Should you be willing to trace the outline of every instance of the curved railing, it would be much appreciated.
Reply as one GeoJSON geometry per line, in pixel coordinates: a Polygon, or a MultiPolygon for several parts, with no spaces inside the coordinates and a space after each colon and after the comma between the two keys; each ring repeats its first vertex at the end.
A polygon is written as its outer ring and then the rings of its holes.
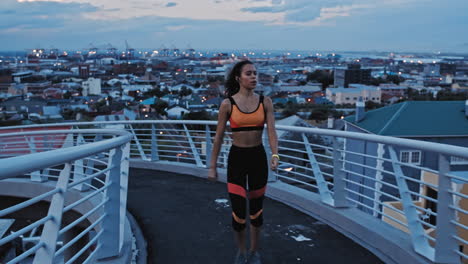
{"type": "Polygon", "coordinates": [[[61,130],[43,130],[24,132],[4,130],[0,134],[0,194],[3,198],[0,204],[0,223],[4,230],[0,230],[0,248],[7,263],[20,263],[34,259],[34,263],[95,263],[96,259],[118,256],[122,247],[126,209],[126,196],[130,133],[122,130],[99,129],[61,130]],[[38,210],[44,201],[50,202],[45,209],[38,210]],[[8,257],[8,252],[13,252],[14,258],[8,257]]]}
{"type": "MultiPolygon", "coordinates": [[[[278,126],[280,165],[278,171],[270,171],[269,182],[284,184],[304,196],[312,197],[336,211],[347,215],[355,222],[361,221],[351,212],[360,212],[388,230],[402,235],[412,245],[413,251],[433,262],[450,263],[458,263],[468,258],[467,205],[468,191],[464,187],[468,179],[466,163],[468,159],[468,148],[436,143],[359,133],[290,126],[278,126]]],[[[82,123],[65,123],[75,129],[88,128],[118,128],[128,130],[131,134],[130,158],[158,163],[187,164],[194,167],[205,168],[211,156],[212,141],[215,131],[216,121],[207,121],[148,120],[143,121],[88,122],[82,123]]],[[[231,142],[230,133],[227,133],[218,160],[218,167],[223,171],[227,166],[227,156],[231,142]]],[[[23,132],[40,126],[7,127],[23,132]]],[[[65,125],[59,124],[40,125],[43,130],[65,125]]],[[[371,231],[376,230],[379,226],[364,226],[371,231]]],[[[347,226],[341,226],[340,230],[344,232],[350,231],[347,226]]],[[[268,151],[268,141],[265,137],[264,144],[268,151]]]]}

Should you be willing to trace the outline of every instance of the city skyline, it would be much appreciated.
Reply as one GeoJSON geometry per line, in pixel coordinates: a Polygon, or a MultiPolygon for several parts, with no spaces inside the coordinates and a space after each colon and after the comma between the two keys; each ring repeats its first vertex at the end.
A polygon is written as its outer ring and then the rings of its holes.
{"type": "Polygon", "coordinates": [[[52,48],[83,49],[94,43],[98,44],[109,43],[121,49],[126,41],[134,48],[154,48],[175,46],[181,48],[191,47],[198,49],[313,50],[360,51],[391,51],[400,52],[407,51],[468,53],[468,18],[464,13],[468,8],[468,2],[461,0],[438,1],[420,0],[386,0],[382,1],[358,0],[317,1],[307,0],[196,0],[181,0],[161,1],[139,0],[120,2],[105,0],[55,0],[51,1],[33,0],[8,0],[0,2],[0,37],[3,41],[0,50],[18,50],[36,48],[52,48]]]}

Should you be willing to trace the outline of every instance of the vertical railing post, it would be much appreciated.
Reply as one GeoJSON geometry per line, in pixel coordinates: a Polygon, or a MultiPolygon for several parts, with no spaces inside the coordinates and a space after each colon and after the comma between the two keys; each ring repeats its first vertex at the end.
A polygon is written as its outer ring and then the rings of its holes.
{"type": "Polygon", "coordinates": [[[392,146],[388,146],[389,153],[392,161],[393,170],[395,175],[396,180],[403,207],[403,209],[408,225],[413,246],[416,252],[432,260],[434,257],[434,249],[429,245],[428,240],[425,235],[425,232],[421,222],[419,220],[419,214],[415,206],[411,196],[409,188],[405,179],[401,166],[400,166],[396,152],[392,146]]]}
{"type": "Polygon", "coordinates": [[[334,193],[334,207],[348,207],[349,205],[346,199],[346,189],[345,191],[346,184],[344,178],[345,178],[345,174],[343,170],[344,165],[342,152],[341,147],[338,141],[337,137],[333,137],[333,165],[334,187],[333,189],[334,193]]]}
{"type": "Polygon", "coordinates": [[[151,161],[158,161],[159,159],[158,146],[157,142],[157,138],[156,129],[154,124],[152,124],[151,127],[151,161]]]}
{"type": "Polygon", "coordinates": [[[120,239],[119,244],[119,249],[122,248],[124,239],[124,231],[127,209],[127,205],[126,207],[127,201],[128,188],[129,172],[129,163],[130,141],[122,147],[122,154],[120,172],[121,170],[120,177],[120,213],[119,230],[120,234],[119,239],[120,239]]]}
{"type": "Polygon", "coordinates": [[[132,133],[135,143],[140,154],[141,159],[144,160],[148,160],[141,144],[139,140],[137,134],[136,136],[135,130],[131,124],[128,125],[128,126],[131,133],[132,133]]]}
{"type": "Polygon", "coordinates": [[[330,191],[327,183],[324,177],[317,160],[311,147],[308,139],[304,132],[301,134],[303,141],[303,143],[307,153],[309,161],[311,165],[315,180],[316,180],[321,200],[324,203],[333,206],[334,202],[330,191]]]}
{"type": "Polygon", "coordinates": [[[71,163],[66,163],[64,167],[61,171],[56,186],[60,191],[53,195],[50,205],[48,213],[52,218],[45,223],[43,229],[40,240],[45,245],[39,249],[36,253],[33,263],[54,263],[54,257],[61,224],[64,202],[68,184],[71,172],[71,163]]]}
{"type": "MultiPolygon", "coordinates": [[[[48,178],[44,176],[43,175],[40,170],[32,172],[31,173],[31,181],[36,182],[43,182],[47,181],[48,178]]],[[[31,136],[28,140],[28,137],[24,137],[27,142],[31,153],[35,153],[37,152],[36,148],[36,144],[34,138],[34,136],[31,136]]]]}
{"type": "Polygon", "coordinates": [[[191,148],[192,153],[194,157],[196,164],[199,167],[203,167],[203,165],[198,151],[196,148],[195,144],[189,131],[186,125],[184,123],[183,126],[186,133],[187,139],[191,148]]]}
{"type": "Polygon", "coordinates": [[[454,237],[457,233],[455,225],[451,222],[456,220],[455,210],[453,209],[454,205],[454,201],[450,192],[452,188],[452,181],[447,175],[450,169],[449,161],[446,155],[439,154],[439,170],[438,183],[437,206],[436,233],[435,256],[434,262],[439,263],[460,263],[460,258],[456,252],[458,249],[458,243],[454,237]]]}
{"type": "Polygon", "coordinates": [[[381,214],[380,203],[381,195],[382,183],[379,181],[383,181],[383,175],[382,170],[384,169],[383,164],[383,158],[385,150],[384,149],[384,144],[378,143],[377,151],[376,170],[376,174],[375,178],[376,180],[374,186],[375,186],[374,197],[374,204],[373,208],[374,208],[373,216],[375,217],[379,217],[379,211],[381,214]]]}
{"type": "Polygon", "coordinates": [[[120,203],[121,171],[121,167],[122,151],[121,147],[117,147],[110,151],[110,155],[108,165],[111,168],[107,174],[106,183],[110,183],[110,184],[106,191],[106,195],[104,199],[109,199],[104,206],[104,211],[105,217],[102,223],[103,233],[99,240],[99,244],[102,246],[98,256],[99,259],[118,256],[120,251],[120,233],[119,229],[120,213],[120,203]]]}
{"type": "MultiPolygon", "coordinates": [[[[84,173],[84,162],[83,158],[78,160],[74,161],[73,168],[73,181],[78,181],[86,177],[84,173]]],[[[86,191],[90,189],[91,180],[88,180],[75,186],[73,188],[78,190],[81,191],[86,191]]],[[[78,134],[77,138],[76,145],[81,145],[86,144],[86,143],[82,135],[83,134],[78,134]]]]}
{"type": "Polygon", "coordinates": [[[205,163],[206,167],[208,167],[210,166],[211,154],[212,149],[211,136],[211,131],[209,125],[207,125],[209,124],[205,125],[205,138],[206,142],[205,147],[205,154],[206,152],[205,159],[205,163]]]}

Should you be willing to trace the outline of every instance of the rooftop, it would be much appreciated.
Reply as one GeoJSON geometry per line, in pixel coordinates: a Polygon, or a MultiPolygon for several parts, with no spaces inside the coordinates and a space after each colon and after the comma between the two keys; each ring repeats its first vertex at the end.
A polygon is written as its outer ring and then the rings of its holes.
{"type": "MultiPolygon", "coordinates": [[[[227,191],[225,183],[214,182],[191,176],[166,172],[143,169],[131,169],[129,178],[128,209],[136,219],[148,243],[148,263],[229,263],[236,253],[231,226],[230,210],[227,191]]],[[[262,232],[261,251],[264,263],[384,263],[370,252],[327,225],[311,217],[281,203],[267,198],[264,203],[264,214],[265,220],[262,232]]]]}
{"type": "Polygon", "coordinates": [[[412,136],[416,137],[429,136],[468,136],[468,119],[465,112],[465,101],[407,101],[404,102],[369,111],[365,113],[364,119],[359,122],[355,122],[355,115],[350,116],[345,118],[345,121],[375,134],[390,136],[412,136]]]}

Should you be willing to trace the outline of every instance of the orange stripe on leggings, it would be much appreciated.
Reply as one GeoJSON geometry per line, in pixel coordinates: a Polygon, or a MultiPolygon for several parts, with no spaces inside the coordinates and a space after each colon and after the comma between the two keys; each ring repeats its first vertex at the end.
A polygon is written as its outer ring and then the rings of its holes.
{"type": "Polygon", "coordinates": [[[263,211],[263,209],[259,210],[255,215],[251,215],[250,218],[251,219],[253,220],[254,219],[258,218],[263,211]]]}
{"type": "Polygon", "coordinates": [[[266,190],[266,186],[265,186],[262,188],[257,190],[251,191],[249,193],[249,198],[252,199],[260,197],[264,195],[266,190]]]}
{"type": "Polygon", "coordinates": [[[238,195],[243,197],[246,198],[246,190],[241,186],[235,184],[229,183],[228,184],[228,191],[229,193],[238,195]]]}
{"type": "Polygon", "coordinates": [[[246,223],[246,220],[244,219],[239,218],[233,211],[232,214],[232,215],[234,219],[237,223],[244,224],[246,223]]]}

